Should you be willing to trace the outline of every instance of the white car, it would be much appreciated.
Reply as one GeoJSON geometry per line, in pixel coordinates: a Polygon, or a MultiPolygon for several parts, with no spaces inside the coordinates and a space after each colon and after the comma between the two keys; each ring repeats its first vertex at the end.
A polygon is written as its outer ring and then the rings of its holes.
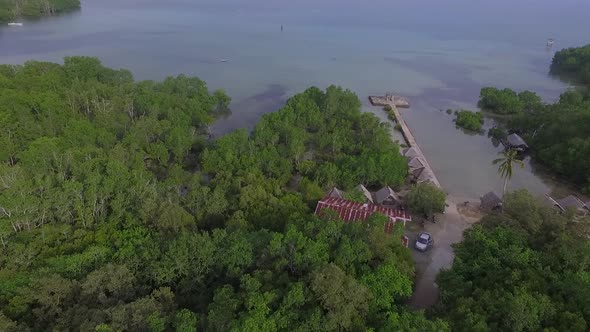
{"type": "Polygon", "coordinates": [[[433,244],[433,238],[430,233],[425,232],[421,232],[418,236],[416,241],[415,244],[415,248],[420,251],[427,251],[433,244]]]}

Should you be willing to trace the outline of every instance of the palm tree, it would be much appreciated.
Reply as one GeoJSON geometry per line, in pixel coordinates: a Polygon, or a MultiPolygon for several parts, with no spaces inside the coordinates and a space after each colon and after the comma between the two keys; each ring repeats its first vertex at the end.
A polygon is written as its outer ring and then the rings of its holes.
{"type": "Polygon", "coordinates": [[[498,153],[503,156],[493,161],[494,166],[495,165],[499,164],[498,171],[503,179],[504,177],[503,198],[505,195],[508,182],[511,178],[513,174],[513,164],[517,164],[522,168],[524,168],[524,164],[521,160],[517,159],[517,151],[513,150],[509,150],[498,153]]]}

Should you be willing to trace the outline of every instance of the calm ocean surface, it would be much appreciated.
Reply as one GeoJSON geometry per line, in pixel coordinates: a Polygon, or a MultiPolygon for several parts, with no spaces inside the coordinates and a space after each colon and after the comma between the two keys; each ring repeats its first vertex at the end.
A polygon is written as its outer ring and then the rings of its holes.
{"type": "MultiPolygon", "coordinates": [[[[223,87],[233,97],[232,116],[217,123],[214,129],[218,134],[242,127],[252,127],[261,114],[278,109],[288,97],[312,85],[324,88],[333,83],[354,90],[365,103],[364,109],[386,120],[385,114],[378,108],[369,107],[367,95],[394,91],[411,99],[413,108],[402,112],[445,189],[457,197],[476,198],[490,190],[501,191],[502,181],[491,163],[500,147],[494,147],[486,136],[468,135],[455,128],[451,116],[438,110],[450,108],[475,108],[480,88],[487,85],[536,90],[548,101],[554,101],[567,86],[546,74],[555,49],[590,43],[590,2],[581,0],[501,0],[484,2],[467,0],[387,1],[324,1],[146,0],[83,0],[81,12],[26,23],[23,27],[0,27],[0,62],[19,64],[30,59],[60,61],[66,55],[97,55],[107,66],[130,69],[138,79],[158,79],[181,73],[199,76],[213,89],[223,87]],[[557,40],[554,49],[546,49],[546,40],[551,37],[557,40]]],[[[511,189],[526,188],[539,194],[551,191],[554,185],[551,181],[531,172],[531,165],[525,170],[518,170],[510,185],[511,189]]],[[[494,125],[492,120],[487,120],[486,126],[494,125]]]]}

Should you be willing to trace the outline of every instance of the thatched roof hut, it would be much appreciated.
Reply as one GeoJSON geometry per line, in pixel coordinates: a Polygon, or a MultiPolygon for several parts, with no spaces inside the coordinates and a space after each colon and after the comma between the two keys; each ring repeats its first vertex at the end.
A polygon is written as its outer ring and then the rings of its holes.
{"type": "Polygon", "coordinates": [[[373,198],[371,194],[364,185],[360,184],[355,188],[358,190],[364,195],[367,201],[368,202],[373,203],[373,198]]]}
{"type": "Polygon", "coordinates": [[[387,186],[374,193],[374,202],[377,204],[385,205],[394,206],[400,203],[401,202],[397,194],[388,186],[387,186]]]}
{"type": "Polygon", "coordinates": [[[513,134],[508,135],[505,140],[504,144],[506,148],[514,149],[522,151],[529,148],[525,141],[518,135],[513,133],[513,134]]]}
{"type": "Polygon", "coordinates": [[[421,161],[419,157],[413,157],[408,163],[409,168],[412,169],[417,169],[424,168],[425,166],[423,162],[421,161]]]}
{"type": "Polygon", "coordinates": [[[480,209],[483,211],[493,211],[501,208],[502,206],[502,199],[494,192],[489,192],[480,198],[480,209]]]}
{"type": "Polygon", "coordinates": [[[573,195],[570,195],[562,199],[556,201],[558,204],[560,209],[564,211],[568,209],[572,209],[578,212],[586,213],[590,211],[590,208],[582,201],[577,197],[573,195]]]}
{"type": "Polygon", "coordinates": [[[417,174],[416,179],[417,183],[429,182],[434,183],[434,178],[432,174],[425,168],[421,168],[418,175],[417,174]]]}
{"type": "Polygon", "coordinates": [[[326,195],[326,197],[332,197],[337,198],[344,199],[344,196],[342,191],[335,187],[334,186],[326,195]]]}
{"type": "Polygon", "coordinates": [[[543,197],[545,198],[541,201],[547,206],[556,209],[560,211],[564,211],[563,210],[557,201],[549,195],[547,194],[543,197]]]}
{"type": "Polygon", "coordinates": [[[406,148],[402,150],[402,153],[406,158],[411,159],[420,155],[416,149],[412,147],[410,148],[406,148]]]}

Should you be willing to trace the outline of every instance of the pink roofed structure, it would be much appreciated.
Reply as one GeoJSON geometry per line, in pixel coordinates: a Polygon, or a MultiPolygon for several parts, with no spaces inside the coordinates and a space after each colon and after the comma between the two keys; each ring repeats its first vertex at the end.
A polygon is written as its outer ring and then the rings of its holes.
{"type": "Polygon", "coordinates": [[[344,199],[333,197],[326,197],[318,202],[315,212],[316,215],[322,215],[325,210],[328,210],[336,212],[340,219],[347,223],[354,221],[365,221],[370,216],[375,213],[380,213],[389,218],[390,222],[386,224],[385,229],[388,233],[392,231],[393,227],[396,222],[403,222],[404,226],[407,221],[411,221],[411,217],[409,213],[405,211],[381,206],[369,203],[362,203],[352,202],[344,199]]]}

